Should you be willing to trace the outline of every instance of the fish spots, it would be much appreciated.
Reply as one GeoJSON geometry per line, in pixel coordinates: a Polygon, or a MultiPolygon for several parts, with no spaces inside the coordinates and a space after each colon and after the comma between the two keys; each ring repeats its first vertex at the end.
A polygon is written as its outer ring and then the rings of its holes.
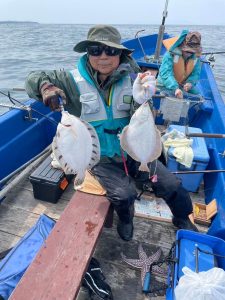
{"type": "Polygon", "coordinates": [[[62,155],[61,154],[58,158],[60,161],[62,159],[62,155]]]}
{"type": "Polygon", "coordinates": [[[89,237],[93,232],[97,225],[98,224],[93,223],[90,221],[86,221],[85,223],[86,227],[85,230],[87,233],[89,237]]]}
{"type": "Polygon", "coordinates": [[[92,144],[93,147],[98,148],[98,146],[94,144],[92,144]]]}

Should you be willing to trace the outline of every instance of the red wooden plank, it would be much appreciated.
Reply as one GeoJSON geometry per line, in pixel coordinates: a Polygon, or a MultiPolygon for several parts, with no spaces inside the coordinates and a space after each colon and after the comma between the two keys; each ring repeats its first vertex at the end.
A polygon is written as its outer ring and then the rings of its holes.
{"type": "Polygon", "coordinates": [[[20,300],[25,299],[34,300],[65,299],[67,300],[74,299],[78,293],[82,278],[87,267],[90,258],[93,252],[99,235],[103,226],[109,207],[110,203],[105,197],[76,192],[72,198],[58,221],[54,227],[45,244],[39,252],[33,262],[24,275],[10,298],[12,300],[20,300]]]}

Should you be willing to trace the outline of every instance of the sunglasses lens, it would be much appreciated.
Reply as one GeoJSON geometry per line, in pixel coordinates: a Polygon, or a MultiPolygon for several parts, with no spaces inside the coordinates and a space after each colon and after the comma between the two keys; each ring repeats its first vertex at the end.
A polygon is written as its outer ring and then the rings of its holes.
{"type": "Polygon", "coordinates": [[[101,55],[103,51],[103,47],[99,45],[91,45],[93,46],[89,46],[87,49],[88,54],[94,56],[99,56],[101,55]]]}
{"type": "Polygon", "coordinates": [[[106,46],[105,49],[105,51],[106,55],[110,56],[114,56],[119,55],[121,54],[122,50],[117,48],[111,47],[106,46]]]}
{"type": "Polygon", "coordinates": [[[123,50],[112,47],[99,45],[91,45],[93,46],[88,46],[87,51],[89,55],[96,56],[100,56],[103,52],[104,51],[106,55],[111,56],[113,56],[120,55],[122,51],[123,50]]]}

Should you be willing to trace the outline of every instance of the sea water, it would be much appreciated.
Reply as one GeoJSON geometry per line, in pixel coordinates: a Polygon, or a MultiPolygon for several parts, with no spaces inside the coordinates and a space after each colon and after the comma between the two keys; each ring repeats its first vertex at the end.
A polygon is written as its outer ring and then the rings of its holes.
{"type": "MultiPolygon", "coordinates": [[[[21,92],[13,91],[13,89],[24,88],[24,83],[27,76],[30,72],[35,70],[72,69],[74,68],[81,54],[76,53],[72,50],[76,43],[86,38],[88,30],[92,25],[60,24],[16,23],[9,23],[5,24],[0,24],[0,35],[1,39],[0,48],[0,90],[6,92],[10,90],[12,96],[20,100],[27,100],[28,98],[25,92],[21,92]]],[[[203,52],[218,51],[225,51],[225,26],[181,26],[171,25],[166,27],[166,32],[172,34],[177,35],[184,29],[188,29],[191,31],[199,31],[202,35],[203,52]]],[[[149,34],[158,33],[158,26],[154,25],[114,25],[120,30],[123,39],[133,38],[138,30],[145,30],[142,34],[149,34]]],[[[215,55],[216,60],[213,68],[215,77],[220,91],[225,100],[225,55],[215,55]]],[[[9,100],[0,94],[0,103],[5,103],[10,104],[9,100]]],[[[0,114],[6,110],[0,107],[0,114]]]]}

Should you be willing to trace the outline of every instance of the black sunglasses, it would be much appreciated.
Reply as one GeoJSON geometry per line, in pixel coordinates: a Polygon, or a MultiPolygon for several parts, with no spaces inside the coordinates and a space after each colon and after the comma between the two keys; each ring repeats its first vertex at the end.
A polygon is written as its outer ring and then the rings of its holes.
{"type": "Polygon", "coordinates": [[[87,47],[87,53],[90,55],[94,56],[98,56],[102,55],[103,51],[104,51],[107,56],[116,56],[121,54],[122,52],[122,50],[117,48],[112,47],[103,45],[92,45],[87,47]]]}

